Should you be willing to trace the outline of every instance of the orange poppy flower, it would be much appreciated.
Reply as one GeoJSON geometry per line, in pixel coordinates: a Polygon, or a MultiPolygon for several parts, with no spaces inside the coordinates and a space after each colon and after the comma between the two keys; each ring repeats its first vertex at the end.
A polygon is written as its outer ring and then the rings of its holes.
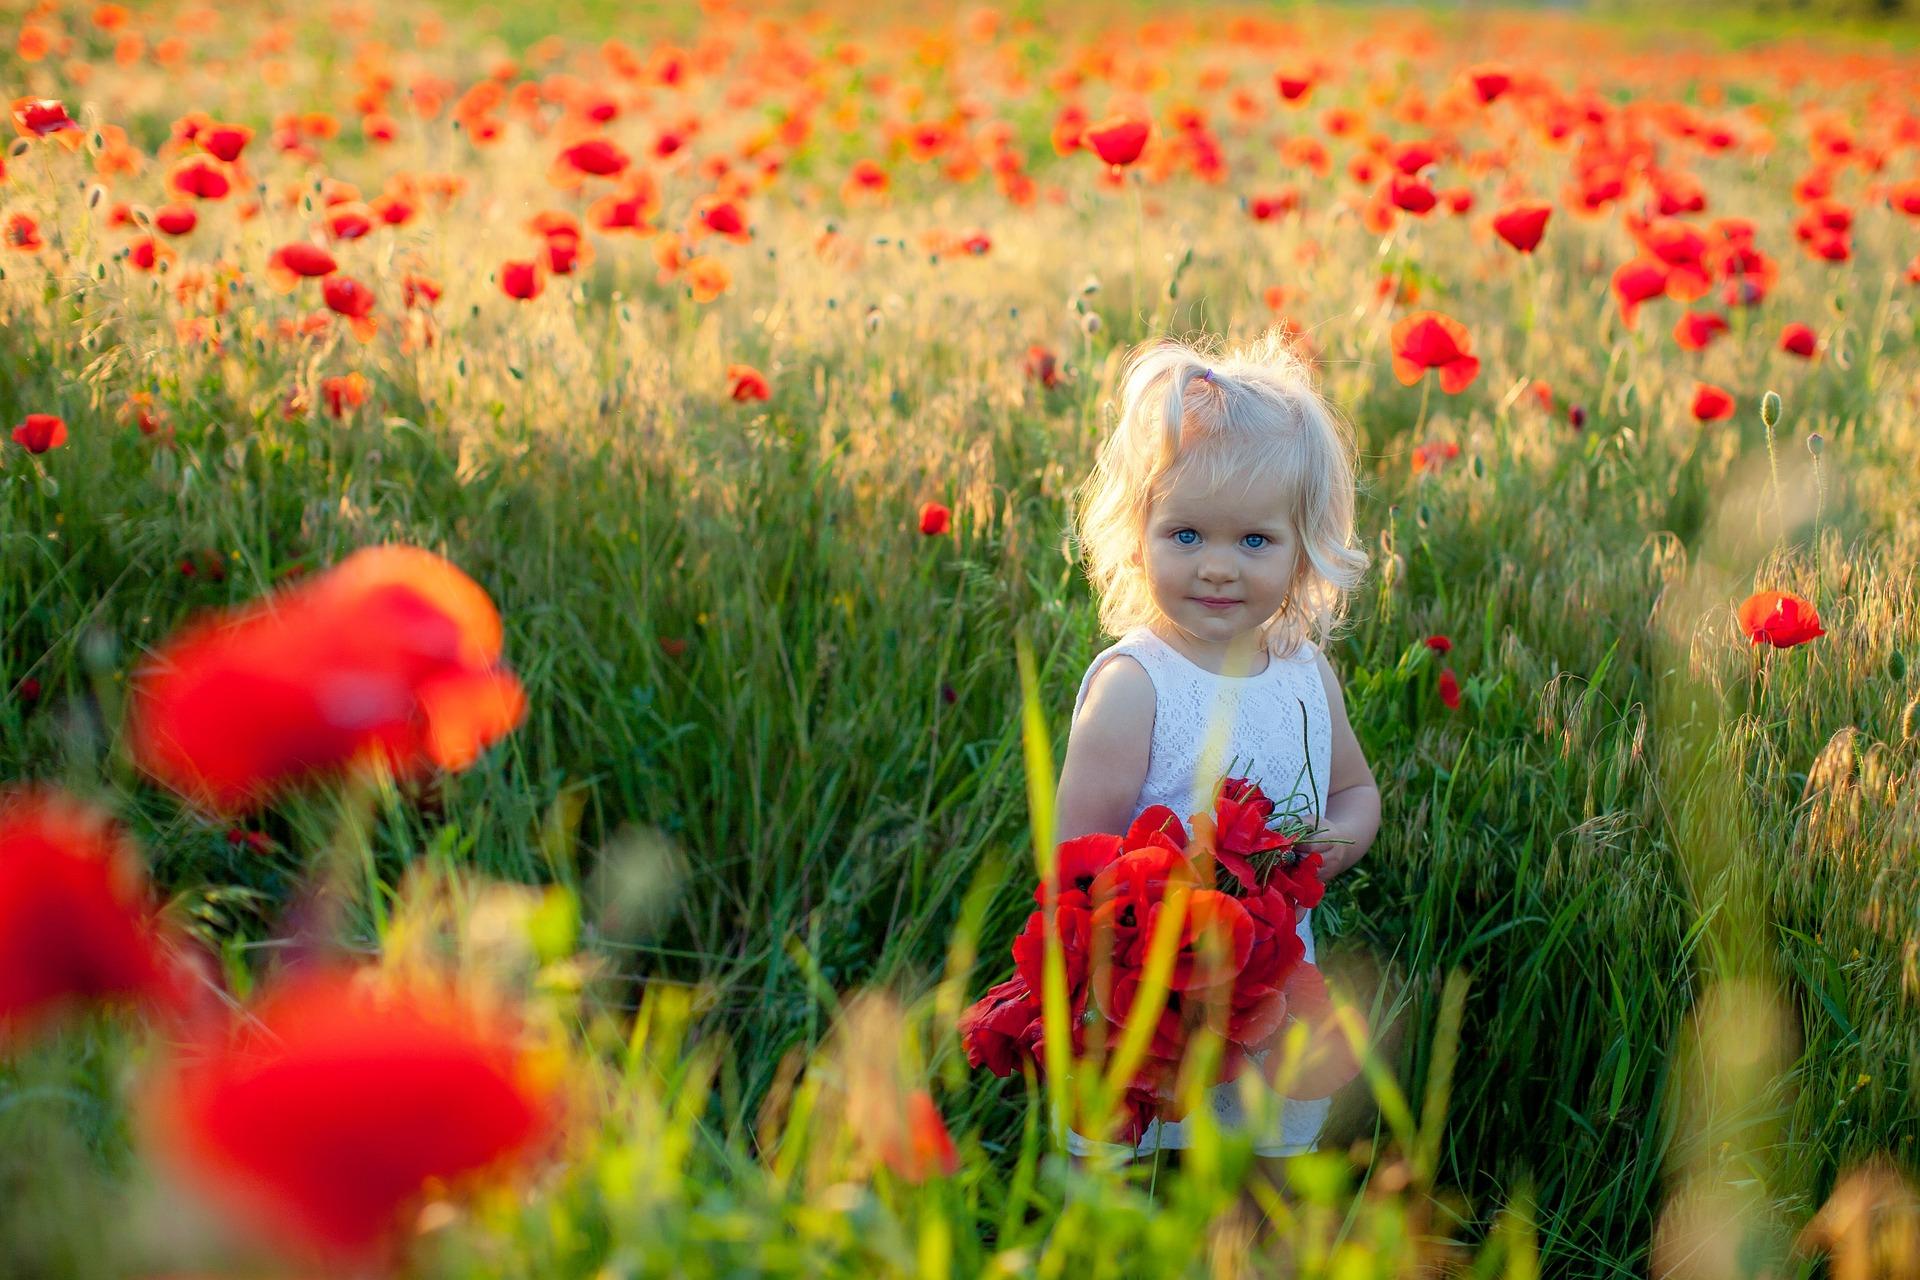
{"type": "Polygon", "coordinates": [[[688,261],[684,269],[694,300],[701,303],[711,302],[730,289],[732,281],[731,272],[724,263],[711,256],[699,256],[688,261]]]}
{"type": "Polygon", "coordinates": [[[1469,352],[1470,339],[1467,330],[1457,321],[1436,311],[1424,310],[1406,316],[1395,325],[1390,336],[1395,376],[1406,386],[1419,381],[1428,369],[1439,369],[1441,389],[1447,394],[1458,394],[1475,380],[1481,362],[1469,352]]]}

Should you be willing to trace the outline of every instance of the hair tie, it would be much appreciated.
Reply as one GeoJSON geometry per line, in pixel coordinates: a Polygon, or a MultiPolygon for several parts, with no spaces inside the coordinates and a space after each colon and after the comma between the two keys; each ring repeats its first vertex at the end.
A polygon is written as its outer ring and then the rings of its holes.
{"type": "Polygon", "coordinates": [[[1203,374],[1203,379],[1211,384],[1213,379],[1213,375],[1214,371],[1210,368],[1207,368],[1203,374]]]}

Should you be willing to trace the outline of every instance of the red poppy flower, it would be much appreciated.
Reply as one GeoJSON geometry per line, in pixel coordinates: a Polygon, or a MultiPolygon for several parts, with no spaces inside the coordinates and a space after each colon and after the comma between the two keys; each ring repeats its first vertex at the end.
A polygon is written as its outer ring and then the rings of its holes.
{"type": "Polygon", "coordinates": [[[503,263],[499,272],[500,287],[507,296],[523,301],[530,300],[540,294],[544,287],[544,270],[533,260],[510,260],[503,263]]]}
{"type": "Polygon", "coordinates": [[[1729,325],[1724,318],[1715,313],[1690,311],[1683,314],[1673,330],[1673,337],[1682,350],[1695,351],[1703,349],[1719,334],[1729,332],[1729,325]]]}
{"type": "Polygon", "coordinates": [[[1059,384],[1059,378],[1057,360],[1054,354],[1043,346],[1035,345],[1029,347],[1025,359],[1025,371],[1028,378],[1041,384],[1044,389],[1051,390],[1059,384]]]}
{"type": "Polygon", "coordinates": [[[354,371],[347,374],[323,378],[321,384],[321,394],[334,418],[342,417],[347,409],[357,407],[365,403],[370,396],[371,385],[362,373],[354,371]]]}
{"type": "Polygon", "coordinates": [[[1523,253],[1532,253],[1540,242],[1553,210],[1551,204],[1535,201],[1524,201],[1507,206],[1493,217],[1491,225],[1498,236],[1516,250],[1523,253]]]}
{"type": "Polygon", "coordinates": [[[1437,653],[1444,654],[1450,652],[1453,645],[1449,637],[1442,634],[1435,634],[1427,636],[1423,643],[1430,649],[1437,653]]]}
{"type": "Polygon", "coordinates": [[[337,260],[326,249],[308,242],[292,242],[277,249],[269,256],[268,272],[271,285],[281,292],[289,292],[303,279],[327,276],[338,269],[337,260]]]}
{"type": "Polygon", "coordinates": [[[690,232],[696,237],[704,233],[714,233],[743,244],[750,239],[747,217],[737,201],[715,195],[702,198],[695,206],[690,221],[690,232]]]}
{"type": "Polygon", "coordinates": [[[231,163],[235,161],[253,137],[253,132],[248,126],[233,124],[219,124],[200,129],[193,139],[206,151],[224,162],[231,163]]]}
{"type": "Polygon", "coordinates": [[[26,416],[24,421],[13,428],[12,439],[30,453],[39,454],[66,443],[69,435],[64,420],[53,414],[31,413],[26,416]]]}
{"type": "Polygon", "coordinates": [[[1512,75],[1504,68],[1493,64],[1485,64],[1468,69],[1467,77],[1482,104],[1490,104],[1503,95],[1512,85],[1512,75]]]}
{"type": "Polygon", "coordinates": [[[194,155],[184,160],[171,171],[167,180],[168,188],[181,195],[211,200],[224,199],[231,191],[232,182],[224,166],[218,161],[206,155],[194,155]]]}
{"type": "Polygon", "coordinates": [[[1700,422],[1723,420],[1733,417],[1735,409],[1735,400],[1727,391],[1712,384],[1697,382],[1691,404],[1692,415],[1700,422]]]}
{"type": "Polygon", "coordinates": [[[1093,149],[1103,162],[1115,168],[1130,165],[1139,158],[1152,131],[1149,121],[1131,115],[1116,115],[1084,129],[1081,142],[1093,149]]]}
{"type": "Polygon", "coordinates": [[[1428,369],[1439,369],[1441,389],[1448,394],[1458,394],[1474,381],[1480,366],[1479,359],[1468,353],[1469,337],[1464,325],[1440,313],[1428,310],[1412,313],[1395,324],[1390,336],[1395,376],[1406,386],[1418,382],[1428,369]]]}
{"type": "Polygon", "coordinates": [[[197,213],[189,206],[172,204],[163,206],[155,211],[153,222],[155,227],[163,233],[174,236],[189,234],[197,224],[197,213]]]}
{"type": "Polygon", "coordinates": [[[146,1089],[141,1117],[148,1145],[242,1223],[315,1257],[372,1261],[403,1244],[409,1224],[404,1213],[434,1183],[498,1173],[533,1154],[555,1129],[557,1102],[539,1081],[508,1020],[469,1007],[449,991],[423,984],[380,990],[346,970],[299,973],[271,990],[232,1032],[209,1036],[159,1072],[146,1089]]]}
{"type": "Polygon", "coordinates": [[[1395,174],[1390,176],[1382,189],[1386,201],[1395,207],[1417,216],[1423,216],[1436,206],[1438,198],[1432,187],[1417,178],[1395,174]]]}
{"type": "Polygon", "coordinates": [[[1738,607],[1739,626],[1752,643],[1766,642],[1777,648],[1793,647],[1825,634],[1815,607],[1803,597],[1791,592],[1761,591],[1750,596],[1738,607]]]}
{"type": "Polygon", "coordinates": [[[350,328],[361,342],[370,342],[377,330],[377,318],[372,314],[376,301],[371,290],[351,277],[340,275],[330,275],[324,279],[322,287],[323,297],[327,307],[347,321],[350,328]]]}
{"type": "Polygon", "coordinates": [[[609,177],[623,172],[630,164],[630,157],[616,144],[605,138],[592,138],[568,147],[560,153],[562,162],[577,173],[599,177],[609,177]]]}
{"type": "Polygon", "coordinates": [[[1018,1070],[1021,1053],[1020,1039],[1029,1026],[1042,1014],[1025,980],[1017,974],[992,988],[960,1016],[957,1027],[970,1066],[976,1068],[984,1066],[996,1076],[1006,1077],[1018,1070]]]}
{"type": "Polygon", "coordinates": [[[904,1125],[887,1133],[879,1142],[881,1158],[895,1175],[911,1183],[921,1183],[932,1175],[950,1176],[959,1170],[959,1157],[951,1137],[929,1092],[923,1088],[915,1090],[907,1097],[904,1125]]]}
{"type": "Polygon", "coordinates": [[[1457,710],[1461,703],[1461,693],[1458,680],[1453,671],[1449,668],[1441,670],[1438,680],[1438,690],[1442,702],[1449,710],[1457,710]]]}
{"type": "Polygon", "coordinates": [[[1310,74],[1281,71],[1275,75],[1275,86],[1283,101],[1294,103],[1304,103],[1315,84],[1315,78],[1310,74]]]}
{"type": "Polygon", "coordinates": [[[769,400],[771,392],[770,385],[764,375],[752,366],[743,364],[728,364],[726,371],[730,396],[733,400],[741,402],[769,400]]]}
{"type": "Polygon", "coordinates": [[[16,212],[10,215],[6,224],[5,239],[9,248],[23,252],[37,252],[46,245],[39,234],[37,221],[30,215],[16,212]]]}
{"type": "Polygon", "coordinates": [[[1642,255],[1620,266],[1613,275],[1611,285],[1620,306],[1624,326],[1629,329],[1636,328],[1637,312],[1643,302],[1663,296],[1667,290],[1668,272],[1666,266],[1659,259],[1642,255]]]}
{"type": "Polygon", "coordinates": [[[922,505],[919,516],[919,529],[922,534],[928,536],[935,536],[947,533],[951,522],[951,512],[949,508],[938,502],[929,501],[922,505]]]}
{"type": "Polygon", "coordinates": [[[1794,322],[1786,325],[1783,329],[1778,349],[1809,360],[1815,355],[1817,347],[1817,336],[1811,328],[1803,323],[1794,322]]]}
{"type": "Polygon", "coordinates": [[[520,721],[525,698],[517,678],[499,666],[502,622],[483,589],[450,563],[424,549],[390,545],[368,548],[262,602],[197,621],[170,640],[135,678],[128,726],[135,759],[142,768],[188,799],[215,813],[246,811],[308,773],[353,770],[381,761],[401,776],[419,776],[436,767],[459,770],[520,721]]]}
{"type": "MultiPolygon", "coordinates": [[[[1253,921],[1239,898],[1215,889],[1199,889],[1188,892],[1180,929],[1179,940],[1169,984],[1172,990],[1186,991],[1231,982],[1245,966],[1253,944],[1253,921]]],[[[1164,902],[1149,909],[1145,935],[1151,937],[1164,902]]]]}
{"type": "Polygon", "coordinates": [[[36,139],[63,133],[72,133],[77,138],[80,131],[77,123],[70,118],[63,103],[59,100],[22,97],[11,101],[11,118],[18,135],[36,139]]]}
{"type": "Polygon", "coordinates": [[[1299,964],[1289,974],[1284,988],[1289,1016],[1306,1027],[1306,1052],[1291,1062],[1282,1049],[1287,1031],[1262,1064],[1262,1072],[1272,1083],[1285,1083],[1284,1097],[1298,1101],[1330,1097],[1359,1074],[1360,1064],[1348,1038],[1335,1019],[1333,1006],[1321,972],[1315,965],[1299,964]]]}
{"type": "Polygon", "coordinates": [[[353,240],[362,238],[369,234],[375,227],[372,211],[367,205],[358,201],[348,201],[329,207],[324,218],[328,233],[334,240],[353,240]]]}
{"type": "Polygon", "coordinates": [[[46,1029],[76,1005],[92,1001],[127,1000],[158,1010],[183,1011],[186,999],[186,971],[171,957],[171,941],[151,902],[137,854],[104,814],[60,793],[33,788],[0,793],[0,1051],[46,1029]]]}

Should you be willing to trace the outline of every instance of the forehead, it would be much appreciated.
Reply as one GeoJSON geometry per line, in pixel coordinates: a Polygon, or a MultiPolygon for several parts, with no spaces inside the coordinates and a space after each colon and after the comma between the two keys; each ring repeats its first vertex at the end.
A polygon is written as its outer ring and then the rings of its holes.
{"type": "Polygon", "coordinates": [[[1189,474],[1176,477],[1164,500],[1156,505],[1153,516],[1156,520],[1177,519],[1185,523],[1260,526],[1286,524],[1290,505],[1284,492],[1270,481],[1251,483],[1243,478],[1233,478],[1218,486],[1210,486],[1201,478],[1189,474]]]}

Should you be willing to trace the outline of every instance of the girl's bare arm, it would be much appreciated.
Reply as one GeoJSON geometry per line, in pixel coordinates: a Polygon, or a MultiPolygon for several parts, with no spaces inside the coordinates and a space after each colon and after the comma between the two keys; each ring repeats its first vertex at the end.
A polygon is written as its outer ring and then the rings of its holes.
{"type": "Polygon", "coordinates": [[[1327,830],[1321,840],[1302,844],[1303,851],[1322,853],[1321,880],[1328,880],[1351,868],[1366,854],[1376,836],[1381,820],[1381,798],[1373,775],[1349,722],[1337,676],[1324,654],[1316,654],[1332,721],[1332,752],[1327,808],[1322,821],[1327,830]]]}

